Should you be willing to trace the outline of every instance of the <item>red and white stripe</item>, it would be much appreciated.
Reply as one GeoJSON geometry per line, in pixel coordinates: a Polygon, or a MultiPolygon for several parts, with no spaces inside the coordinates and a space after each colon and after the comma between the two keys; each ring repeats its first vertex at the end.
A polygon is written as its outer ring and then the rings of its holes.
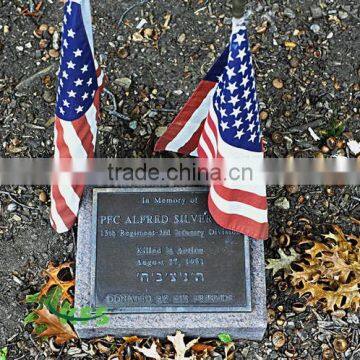
{"type": "MultiPolygon", "coordinates": [[[[267,211],[266,188],[265,184],[258,181],[253,184],[249,182],[230,181],[226,178],[221,184],[216,183],[211,185],[208,199],[208,204],[209,210],[215,221],[221,226],[228,229],[239,232],[256,239],[267,239],[268,235],[268,222],[267,211]]],[[[210,109],[199,141],[198,154],[199,158],[214,159],[222,159],[226,174],[226,169],[235,160],[238,167],[242,167],[241,159],[252,160],[254,167],[262,161],[263,157],[262,153],[253,152],[231,146],[224,141],[219,133],[218,120],[211,101],[210,109]]]]}
{"type": "MultiPolygon", "coordinates": [[[[97,132],[97,121],[99,117],[100,95],[103,88],[103,73],[98,66],[97,73],[98,88],[93,103],[84,116],[72,121],[66,121],[56,117],[54,131],[54,143],[55,147],[54,158],[61,166],[61,159],[72,159],[75,163],[77,159],[85,159],[94,157],[97,132]]],[[[77,185],[72,184],[72,175],[64,173],[51,187],[51,211],[50,220],[53,227],[58,233],[63,233],[69,230],[73,226],[76,221],[79,209],[81,197],[85,186],[77,183],[80,181],[76,181],[77,185]]]]}
{"type": "Polygon", "coordinates": [[[155,147],[155,151],[168,151],[177,152],[181,154],[188,155],[197,156],[197,149],[199,141],[212,99],[216,83],[206,80],[202,80],[195,91],[193,95],[187,102],[184,107],[169,127],[164,135],[160,138],[155,147]]]}

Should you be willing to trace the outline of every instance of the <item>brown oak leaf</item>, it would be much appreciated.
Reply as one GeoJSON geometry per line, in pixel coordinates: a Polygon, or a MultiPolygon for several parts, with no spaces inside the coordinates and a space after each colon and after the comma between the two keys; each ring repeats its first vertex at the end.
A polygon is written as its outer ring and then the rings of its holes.
{"type": "Polygon", "coordinates": [[[58,277],[61,270],[67,269],[71,269],[71,263],[67,262],[55,267],[52,262],[50,262],[47,269],[43,271],[43,276],[48,277],[47,283],[41,288],[39,295],[39,299],[46,295],[50,290],[53,286],[57,286],[61,288],[62,294],[60,299],[60,303],[66,299],[73,305],[74,300],[73,295],[68,291],[75,286],[75,279],[69,280],[62,280],[58,277]]]}
{"type": "Polygon", "coordinates": [[[60,321],[58,317],[50,313],[46,306],[39,310],[34,310],[38,317],[34,322],[38,325],[46,325],[46,330],[39,334],[40,337],[55,337],[55,344],[61,345],[72,339],[76,339],[77,335],[67,323],[63,324],[60,321]]]}

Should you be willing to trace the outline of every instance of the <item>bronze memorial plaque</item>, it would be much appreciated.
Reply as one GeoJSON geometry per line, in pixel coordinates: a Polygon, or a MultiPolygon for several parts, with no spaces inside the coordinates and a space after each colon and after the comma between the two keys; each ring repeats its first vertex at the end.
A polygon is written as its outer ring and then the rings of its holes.
{"type": "Polygon", "coordinates": [[[251,312],[249,240],[238,233],[223,229],[214,222],[207,209],[207,188],[119,188],[117,189],[94,189],[93,234],[95,243],[94,270],[95,283],[92,290],[93,306],[105,306],[113,313],[189,312],[251,312]]]}

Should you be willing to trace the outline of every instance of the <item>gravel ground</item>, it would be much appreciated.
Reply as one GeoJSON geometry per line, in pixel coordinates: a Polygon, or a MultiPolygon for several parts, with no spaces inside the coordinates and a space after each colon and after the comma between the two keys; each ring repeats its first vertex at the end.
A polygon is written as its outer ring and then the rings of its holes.
{"type": "MultiPolygon", "coordinates": [[[[349,139],[360,140],[359,114],[360,82],[360,8],[358,0],[297,0],[276,2],[260,0],[251,2],[252,14],[249,27],[255,62],[266,146],[266,157],[309,157],[338,154],[350,156],[348,149],[341,145],[349,139]],[[322,140],[315,141],[306,129],[312,127],[322,140]],[[333,149],[331,135],[335,135],[339,145],[333,149]]],[[[153,0],[130,11],[118,27],[122,13],[136,2],[108,0],[94,3],[93,13],[96,45],[100,62],[109,79],[107,87],[116,97],[117,112],[125,116],[121,118],[108,114],[113,108],[109,95],[103,97],[98,153],[104,157],[128,157],[151,156],[157,132],[168,124],[225,45],[230,31],[231,5],[226,1],[180,0],[153,0]],[[146,33],[142,38],[136,35],[136,26],[143,18],[147,20],[146,33]]],[[[60,31],[61,5],[54,0],[45,2],[39,17],[24,16],[21,12],[30,3],[24,0],[0,1],[0,119],[1,157],[50,157],[53,152],[52,122],[56,85],[55,72],[58,59],[56,35],[60,31]],[[41,36],[37,30],[41,24],[47,25],[41,36]],[[30,78],[44,69],[38,77],[30,78]]],[[[40,273],[49,260],[60,262],[74,259],[76,232],[61,236],[53,233],[48,222],[49,203],[45,198],[48,188],[18,186],[0,188],[0,242],[2,249],[0,257],[0,347],[7,345],[12,359],[52,358],[48,344],[37,343],[30,335],[31,329],[21,324],[27,309],[23,301],[26,295],[36,292],[41,284],[40,273]]],[[[289,358],[320,359],[328,347],[336,358],[360,359],[359,330],[359,316],[350,312],[340,319],[330,314],[325,315],[314,309],[298,314],[292,313],[292,304],[298,300],[291,288],[280,286],[283,281],[268,274],[268,302],[270,317],[268,330],[263,342],[239,342],[236,357],[250,359],[272,359],[289,358]],[[274,333],[279,330],[286,334],[286,345],[277,350],[271,340],[274,333]],[[340,336],[346,338],[348,345],[344,353],[333,352],[333,340],[340,336]]],[[[360,187],[270,187],[268,191],[270,211],[271,237],[266,244],[268,258],[276,255],[280,235],[287,233],[294,245],[301,233],[322,234],[328,225],[337,223],[348,232],[359,234],[360,187]]],[[[58,358],[65,358],[66,348],[58,358]]]]}

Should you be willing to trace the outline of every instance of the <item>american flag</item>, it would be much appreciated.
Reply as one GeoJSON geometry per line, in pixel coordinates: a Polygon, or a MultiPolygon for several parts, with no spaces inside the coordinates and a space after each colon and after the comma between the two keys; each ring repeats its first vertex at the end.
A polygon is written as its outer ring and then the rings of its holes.
{"type": "MultiPolygon", "coordinates": [[[[263,159],[261,130],[259,116],[259,109],[256,92],[255,77],[246,27],[243,19],[234,19],[230,45],[207,75],[183,109],[156,145],[156,151],[165,150],[198,156],[202,158],[213,159],[236,160],[237,164],[241,167],[241,158],[259,163],[263,159]]],[[[208,203],[209,210],[216,222],[222,227],[242,233],[256,239],[266,239],[268,235],[267,207],[265,182],[245,183],[224,180],[219,184],[211,184],[210,189],[208,203]]]]}
{"type": "MultiPolygon", "coordinates": [[[[97,132],[97,121],[99,112],[100,94],[103,87],[103,75],[94,57],[93,36],[92,32],[90,0],[69,0],[64,7],[64,12],[61,51],[60,69],[58,75],[58,82],[54,137],[55,152],[54,156],[55,160],[62,159],[71,159],[75,162],[81,159],[93,158],[97,132]]],[[[80,200],[84,189],[84,185],[72,185],[70,181],[61,181],[51,186],[51,223],[55,230],[60,233],[68,231],[75,223],[78,213],[80,200]]]]}

